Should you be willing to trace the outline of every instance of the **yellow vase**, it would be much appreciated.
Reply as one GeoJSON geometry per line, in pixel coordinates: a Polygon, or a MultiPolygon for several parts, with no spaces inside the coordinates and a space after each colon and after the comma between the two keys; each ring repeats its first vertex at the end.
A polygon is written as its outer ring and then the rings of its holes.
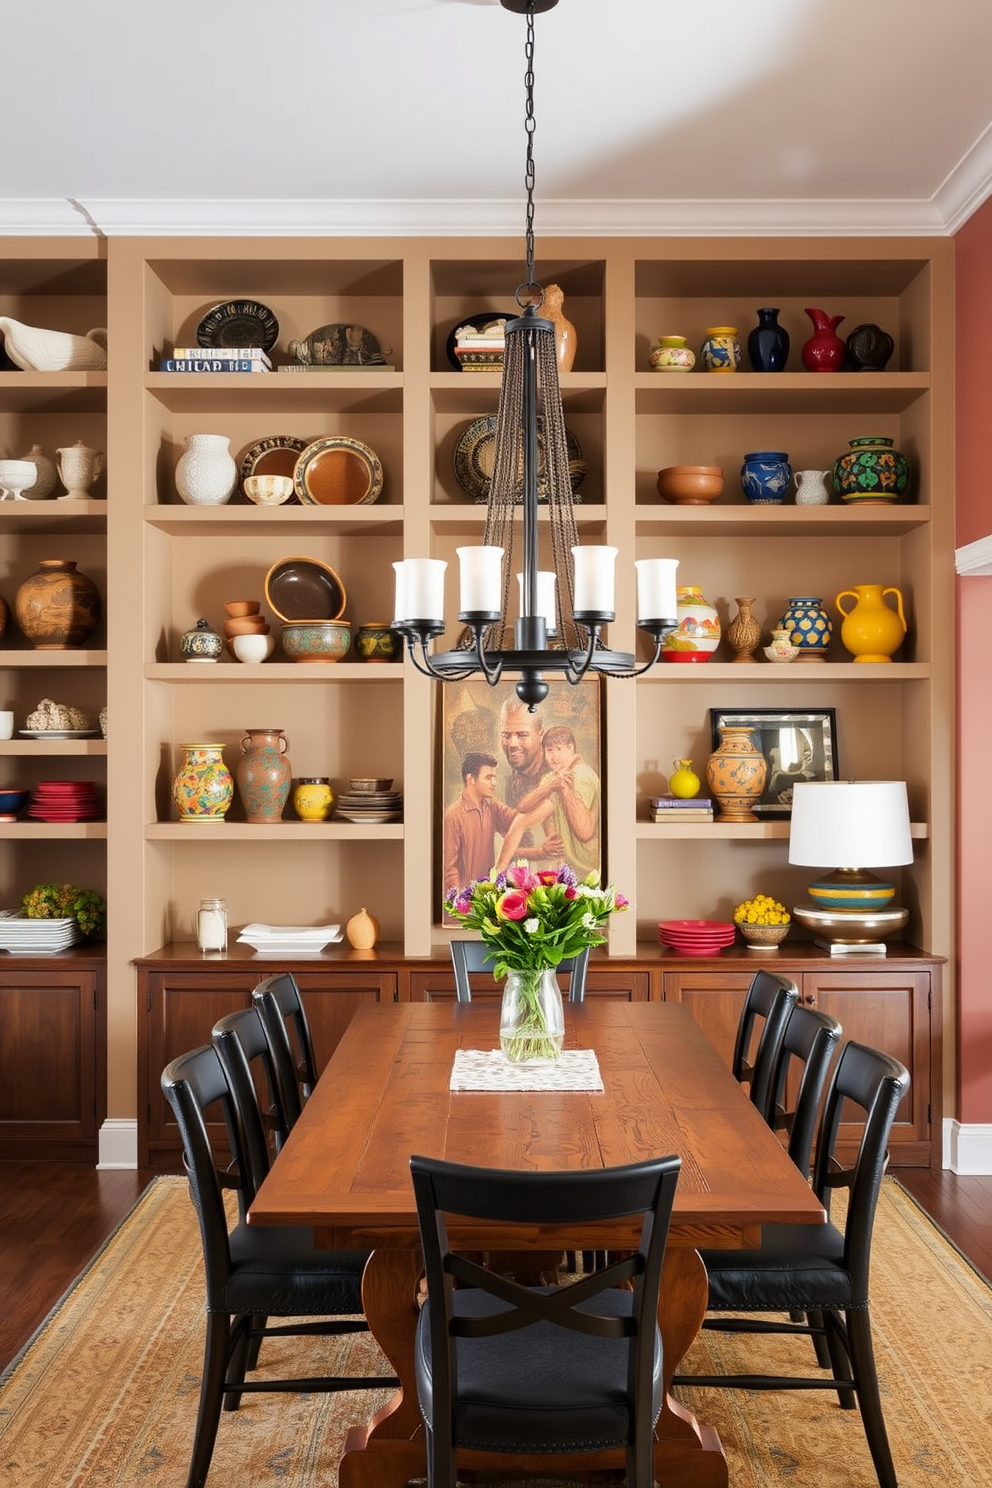
{"type": "Polygon", "coordinates": [[[901,591],[897,587],[877,584],[866,584],[838,594],[835,603],[844,618],[841,627],[841,641],[857,663],[890,663],[894,652],[901,646],[907,631],[901,591]],[[887,595],[895,596],[895,611],[884,601],[887,595]],[[847,610],[841,602],[848,598],[855,603],[847,610]]]}
{"type": "Polygon", "coordinates": [[[672,795],[680,798],[689,799],[697,795],[701,785],[700,778],[693,772],[691,760],[685,759],[677,759],[672,762],[676,767],[669,778],[669,789],[672,795]]]}

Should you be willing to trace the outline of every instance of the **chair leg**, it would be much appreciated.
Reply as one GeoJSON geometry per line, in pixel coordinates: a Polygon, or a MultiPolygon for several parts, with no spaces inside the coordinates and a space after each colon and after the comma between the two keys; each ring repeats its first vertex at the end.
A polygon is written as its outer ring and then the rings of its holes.
{"type": "Polygon", "coordinates": [[[846,1315],[849,1348],[858,1389],[858,1401],[869,1448],[881,1488],[897,1488],[897,1481],[882,1410],[872,1341],[870,1315],[866,1310],[853,1310],[846,1315]]]}
{"type": "Polygon", "coordinates": [[[230,1319],[226,1314],[208,1313],[206,1317],[206,1335],[199,1404],[189,1471],[186,1488],[203,1488],[209,1470],[220,1418],[223,1390],[230,1348],[230,1319]]]}
{"type": "MultiPolygon", "coordinates": [[[[226,1384],[228,1388],[224,1391],[223,1406],[225,1411],[236,1411],[240,1405],[242,1392],[238,1387],[244,1382],[246,1370],[249,1366],[253,1345],[260,1344],[261,1340],[252,1339],[251,1331],[255,1318],[247,1315],[240,1315],[235,1319],[229,1335],[229,1359],[226,1375],[226,1384]]],[[[255,1353],[257,1359],[258,1348],[256,1346],[255,1353]]]]}
{"type": "MultiPolygon", "coordinates": [[[[850,1352],[850,1342],[839,1316],[831,1313],[826,1316],[826,1342],[829,1354],[829,1367],[835,1378],[841,1379],[849,1377],[857,1380],[857,1375],[850,1352]]],[[[857,1404],[855,1388],[841,1388],[837,1391],[840,1408],[847,1410],[854,1410],[857,1404]]]]}
{"type": "Polygon", "coordinates": [[[257,1368],[260,1351],[263,1340],[262,1331],[266,1327],[267,1319],[265,1315],[253,1315],[251,1319],[251,1335],[248,1340],[248,1344],[245,1370],[249,1372],[257,1368]]]}
{"type": "MultiPolygon", "coordinates": [[[[811,1337],[818,1364],[823,1370],[831,1370],[835,1368],[831,1358],[827,1340],[823,1333],[813,1332],[811,1337]]],[[[792,1320],[801,1323],[805,1321],[810,1328],[822,1329],[824,1325],[824,1317],[822,1312],[811,1312],[807,1314],[790,1314],[792,1320]]]]}

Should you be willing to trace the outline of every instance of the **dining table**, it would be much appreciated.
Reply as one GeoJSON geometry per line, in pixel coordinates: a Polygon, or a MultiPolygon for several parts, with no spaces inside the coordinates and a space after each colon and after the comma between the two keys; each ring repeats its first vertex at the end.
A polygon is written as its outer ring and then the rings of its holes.
{"type": "MultiPolygon", "coordinates": [[[[361,1292],[368,1325],[400,1383],[394,1395],[370,1420],[349,1428],[339,1466],[339,1488],[398,1488],[426,1475],[426,1446],[416,1395],[413,1355],[422,1266],[409,1159],[414,1154],[498,1169],[545,1171],[613,1167],[675,1152],[682,1158],[662,1281],[659,1322],[663,1342],[665,1398],[655,1432],[655,1477],[668,1488],[727,1488],[727,1463],[718,1434],[668,1393],[670,1378],[701,1327],[707,1304],[707,1276],[697,1248],[754,1247],[765,1223],[823,1224],[826,1216],[811,1188],[686,1008],[679,1004],[590,998],[566,1008],[565,1051],[596,1070],[601,1089],[451,1089],[455,1061],[498,1050],[498,1013],[490,1002],[373,1004],[358,1009],[249,1209],[249,1224],[309,1226],[319,1246],[370,1250],[361,1292]]],[[[634,1220],[573,1232],[551,1226],[512,1228],[459,1221],[455,1241],[475,1251],[543,1254],[559,1251],[619,1250],[636,1243],[634,1220]]],[[[549,1460],[460,1452],[463,1470],[547,1473],[549,1460]]],[[[554,1458],[556,1471],[572,1472],[623,1465],[622,1452],[554,1458]]]]}

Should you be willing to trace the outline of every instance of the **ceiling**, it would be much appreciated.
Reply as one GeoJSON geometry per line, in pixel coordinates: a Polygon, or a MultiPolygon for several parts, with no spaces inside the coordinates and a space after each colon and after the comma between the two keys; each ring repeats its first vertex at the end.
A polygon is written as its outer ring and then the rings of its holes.
{"type": "MultiPolygon", "coordinates": [[[[0,233],[514,233],[523,227],[525,19],[490,0],[63,0],[4,6],[3,93],[7,126],[0,166],[0,233]]],[[[537,233],[551,234],[952,233],[992,191],[992,5],[986,0],[667,0],[564,0],[535,21],[537,233]]]]}

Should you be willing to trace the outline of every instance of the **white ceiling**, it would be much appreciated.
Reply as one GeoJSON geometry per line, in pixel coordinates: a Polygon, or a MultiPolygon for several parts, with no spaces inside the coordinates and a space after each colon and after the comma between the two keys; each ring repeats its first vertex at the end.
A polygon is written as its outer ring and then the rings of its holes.
{"type": "MultiPolygon", "coordinates": [[[[5,0],[1,80],[5,125],[0,164],[0,233],[494,233],[522,231],[524,19],[491,0],[34,0],[5,0]]],[[[950,233],[992,192],[992,3],[988,0],[564,0],[536,19],[537,233],[950,233]]]]}

